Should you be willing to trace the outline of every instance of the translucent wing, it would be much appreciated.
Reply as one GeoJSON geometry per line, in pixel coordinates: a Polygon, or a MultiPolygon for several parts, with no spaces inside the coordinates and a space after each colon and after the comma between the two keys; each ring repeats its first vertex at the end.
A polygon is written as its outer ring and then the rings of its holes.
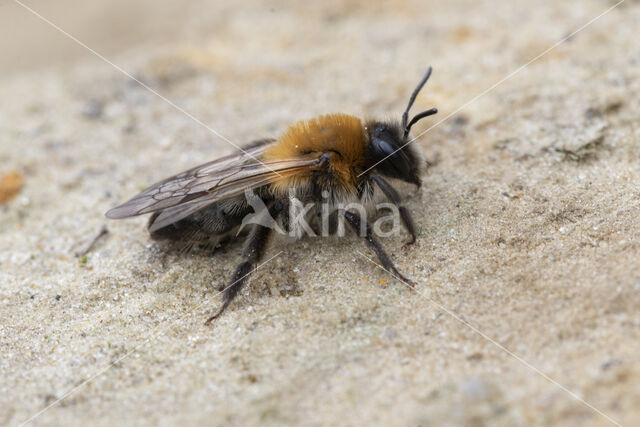
{"type": "Polygon", "coordinates": [[[217,201],[243,194],[245,190],[258,188],[301,171],[315,169],[321,166],[323,160],[317,155],[301,158],[280,160],[261,163],[257,159],[268,144],[264,144],[249,149],[242,153],[231,155],[199,166],[154,184],[130,200],[108,211],[105,216],[114,219],[120,219],[152,212],[162,211],[151,228],[158,229],[175,222],[217,201]]]}

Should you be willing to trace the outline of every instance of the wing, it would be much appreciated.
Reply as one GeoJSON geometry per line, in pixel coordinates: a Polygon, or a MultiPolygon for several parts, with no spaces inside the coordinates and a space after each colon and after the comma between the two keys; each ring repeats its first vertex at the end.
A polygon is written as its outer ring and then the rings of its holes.
{"type": "Polygon", "coordinates": [[[257,160],[264,149],[271,144],[263,144],[238,154],[234,154],[196,167],[155,184],[125,203],[110,210],[105,214],[108,218],[119,219],[157,211],[162,211],[152,225],[152,229],[158,229],[175,222],[217,201],[242,194],[245,190],[258,188],[288,176],[307,170],[314,170],[321,166],[322,160],[318,154],[301,158],[280,160],[261,163],[257,160]]]}
{"type": "Polygon", "coordinates": [[[252,144],[241,151],[200,165],[158,182],[147,188],[127,202],[110,210],[106,214],[107,218],[118,219],[125,218],[163,209],[180,203],[180,199],[186,195],[185,191],[188,187],[192,187],[199,178],[202,182],[208,176],[213,178],[216,174],[221,177],[232,169],[246,164],[259,163],[259,157],[267,146],[271,145],[275,140],[263,140],[252,144]],[[177,192],[172,195],[172,191],[177,192]]]}

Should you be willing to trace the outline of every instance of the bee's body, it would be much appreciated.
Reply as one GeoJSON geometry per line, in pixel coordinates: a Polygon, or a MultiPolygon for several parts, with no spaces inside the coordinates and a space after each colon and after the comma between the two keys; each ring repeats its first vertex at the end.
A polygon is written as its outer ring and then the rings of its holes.
{"type": "MultiPolygon", "coordinates": [[[[420,186],[420,158],[408,143],[410,127],[421,118],[436,113],[435,108],[418,114],[407,124],[408,112],[417,94],[430,75],[430,68],[414,92],[400,123],[362,120],[346,114],[330,114],[292,124],[277,140],[264,139],[245,147],[242,153],[223,158],[187,171],[154,185],[128,202],[109,211],[106,215],[112,218],[121,218],[154,211],[149,223],[149,230],[153,239],[190,240],[216,240],[237,230],[245,217],[254,211],[244,194],[246,190],[253,190],[267,208],[270,216],[288,224],[288,207],[291,200],[307,203],[325,204],[344,217],[355,230],[365,230],[366,243],[375,251],[383,266],[410,284],[395,267],[381,245],[359,215],[338,208],[354,201],[366,203],[372,199],[375,186],[379,187],[387,198],[397,206],[402,220],[411,237],[410,243],[415,242],[415,229],[409,213],[400,203],[400,196],[382,176],[387,176],[420,186]]],[[[224,305],[209,321],[219,316],[238,292],[250,272],[263,255],[272,229],[254,222],[247,238],[243,252],[245,260],[235,271],[231,284],[224,289],[224,305]]]]}

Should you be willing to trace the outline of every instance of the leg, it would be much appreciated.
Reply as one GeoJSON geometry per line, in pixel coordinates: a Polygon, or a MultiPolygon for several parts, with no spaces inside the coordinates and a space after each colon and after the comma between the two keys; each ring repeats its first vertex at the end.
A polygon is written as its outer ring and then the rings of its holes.
{"type": "Polygon", "coordinates": [[[401,198],[395,189],[385,180],[381,177],[375,174],[371,174],[370,176],[391,202],[398,207],[400,215],[404,225],[411,237],[410,241],[405,244],[410,245],[416,241],[416,235],[414,222],[409,212],[405,207],[401,205],[401,198]]]}
{"type": "MultiPolygon", "coordinates": [[[[273,230],[258,224],[254,224],[251,229],[245,242],[242,255],[245,260],[236,268],[229,285],[219,290],[223,293],[223,304],[217,312],[204,323],[208,325],[222,314],[241,289],[247,278],[253,270],[255,266],[262,258],[266,250],[268,242],[273,230]]],[[[284,202],[276,201],[269,210],[270,215],[275,218],[283,211],[286,205],[284,202]]]]}
{"type": "MultiPolygon", "coordinates": [[[[411,280],[407,278],[399,272],[382,246],[372,233],[370,226],[366,223],[366,235],[362,237],[366,239],[367,246],[373,250],[384,268],[391,272],[407,284],[411,286],[416,285],[411,280]]],[[[345,210],[344,214],[348,222],[354,229],[357,235],[360,233],[361,225],[361,220],[358,215],[345,210]]]]}

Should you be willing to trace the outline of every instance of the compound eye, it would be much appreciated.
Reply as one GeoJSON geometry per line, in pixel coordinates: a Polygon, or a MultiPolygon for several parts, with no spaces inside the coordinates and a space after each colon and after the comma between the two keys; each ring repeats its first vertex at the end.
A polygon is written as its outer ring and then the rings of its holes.
{"type": "Polygon", "coordinates": [[[388,142],[382,139],[374,137],[373,139],[372,137],[372,144],[374,151],[385,156],[392,154],[395,151],[392,145],[388,142]]]}

